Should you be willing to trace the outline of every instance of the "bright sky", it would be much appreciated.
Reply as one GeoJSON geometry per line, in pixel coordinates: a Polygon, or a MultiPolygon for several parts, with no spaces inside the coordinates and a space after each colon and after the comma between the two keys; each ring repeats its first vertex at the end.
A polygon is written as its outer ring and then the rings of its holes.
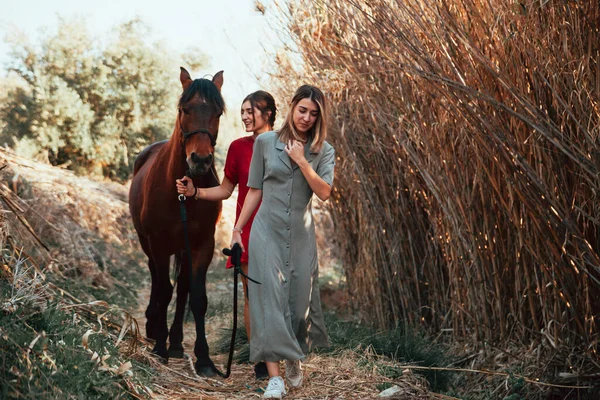
{"type": "MultiPolygon", "coordinates": [[[[223,69],[225,81],[222,92],[230,110],[236,110],[247,93],[263,88],[253,75],[266,76],[263,46],[272,49],[277,41],[276,36],[270,29],[264,16],[255,10],[255,0],[188,0],[166,1],[132,0],[0,0],[0,67],[4,76],[9,47],[3,40],[7,33],[16,28],[24,32],[33,41],[38,40],[41,27],[55,29],[59,15],[69,20],[74,17],[86,17],[90,33],[94,36],[100,36],[108,32],[118,24],[138,17],[151,27],[154,40],[163,41],[167,46],[180,53],[193,46],[198,48],[208,56],[210,65],[202,74],[212,74],[223,69]]],[[[269,4],[268,0],[261,3],[269,4]]]]}

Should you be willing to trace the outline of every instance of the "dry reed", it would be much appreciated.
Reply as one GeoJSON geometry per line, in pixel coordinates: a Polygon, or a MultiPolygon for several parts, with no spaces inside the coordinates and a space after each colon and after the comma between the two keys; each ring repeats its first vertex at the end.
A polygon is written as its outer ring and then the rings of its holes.
{"type": "Polygon", "coordinates": [[[278,71],[273,77],[281,97],[286,99],[300,83],[309,82],[322,87],[331,100],[331,141],[337,152],[335,191],[329,206],[353,304],[363,318],[389,328],[400,321],[457,337],[472,338],[478,343],[519,343],[544,359],[557,355],[547,368],[597,369],[598,315],[600,308],[600,212],[597,194],[600,189],[600,109],[599,2],[533,1],[510,2],[473,0],[429,1],[298,0],[282,7],[273,23],[292,38],[288,53],[277,54],[278,71]]]}

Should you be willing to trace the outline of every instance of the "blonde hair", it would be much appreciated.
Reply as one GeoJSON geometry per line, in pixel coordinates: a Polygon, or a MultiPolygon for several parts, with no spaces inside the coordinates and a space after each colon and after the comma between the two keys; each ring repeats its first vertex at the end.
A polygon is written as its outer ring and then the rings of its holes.
{"type": "Polygon", "coordinates": [[[319,109],[319,113],[313,126],[308,134],[313,140],[311,147],[311,152],[319,152],[327,136],[327,106],[325,97],[322,91],[316,87],[309,85],[304,85],[298,88],[291,101],[288,112],[282,126],[278,132],[278,137],[281,142],[286,143],[291,139],[302,140],[295,128],[293,121],[293,113],[298,103],[303,99],[307,98],[315,102],[319,109]]]}

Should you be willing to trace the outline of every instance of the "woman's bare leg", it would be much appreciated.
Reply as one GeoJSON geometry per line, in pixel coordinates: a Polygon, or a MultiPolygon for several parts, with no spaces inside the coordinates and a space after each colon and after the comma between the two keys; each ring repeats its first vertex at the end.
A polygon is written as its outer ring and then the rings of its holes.
{"type": "Polygon", "coordinates": [[[278,362],[266,362],[268,373],[269,371],[269,377],[280,376],[280,363],[278,362]]]}

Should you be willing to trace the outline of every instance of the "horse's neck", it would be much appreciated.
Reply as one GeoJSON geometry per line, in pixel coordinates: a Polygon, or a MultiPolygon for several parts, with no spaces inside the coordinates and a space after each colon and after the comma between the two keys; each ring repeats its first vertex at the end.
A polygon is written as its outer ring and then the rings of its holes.
{"type": "Polygon", "coordinates": [[[164,171],[165,177],[167,179],[179,179],[183,177],[187,171],[187,163],[186,163],[184,150],[179,142],[177,132],[174,132],[164,149],[164,157],[160,157],[164,160],[161,166],[161,170],[164,171]]]}

